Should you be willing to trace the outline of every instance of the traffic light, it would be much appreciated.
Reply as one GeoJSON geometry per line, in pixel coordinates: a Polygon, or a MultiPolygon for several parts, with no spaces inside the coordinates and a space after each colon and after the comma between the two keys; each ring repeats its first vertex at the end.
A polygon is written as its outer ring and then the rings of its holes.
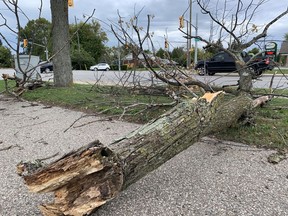
{"type": "Polygon", "coordinates": [[[73,7],[74,5],[74,4],[73,0],[68,0],[68,5],[69,7],[73,7]]]}
{"type": "Polygon", "coordinates": [[[164,44],[165,48],[168,48],[169,46],[167,39],[165,39],[165,43],[164,44]]]}
{"type": "Polygon", "coordinates": [[[24,39],[23,42],[23,47],[26,48],[27,48],[28,44],[28,39],[24,39]]]}
{"type": "Polygon", "coordinates": [[[184,18],[185,17],[181,16],[179,18],[179,28],[184,28],[184,18]]]}

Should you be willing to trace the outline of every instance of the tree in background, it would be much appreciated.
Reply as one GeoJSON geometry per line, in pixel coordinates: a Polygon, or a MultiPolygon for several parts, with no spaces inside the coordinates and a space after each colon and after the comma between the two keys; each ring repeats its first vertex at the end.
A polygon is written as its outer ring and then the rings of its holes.
{"type": "MultiPolygon", "coordinates": [[[[74,24],[69,25],[69,32],[71,40],[70,44],[71,48],[71,58],[73,69],[85,69],[94,64],[100,61],[106,61],[110,63],[107,58],[107,48],[105,47],[105,43],[108,39],[107,38],[106,33],[101,31],[101,27],[99,23],[93,20],[92,23],[86,23],[80,22],[78,25],[74,24]],[[73,34],[77,31],[76,35],[73,34]]],[[[47,20],[43,18],[40,18],[35,20],[31,20],[26,24],[24,28],[21,28],[21,40],[28,39],[29,43],[27,48],[27,52],[40,57],[43,60],[47,60],[46,50],[52,55],[52,37],[51,30],[52,24],[47,20]]]]}
{"type": "Polygon", "coordinates": [[[288,34],[287,32],[284,36],[284,40],[288,41],[288,34]]]}
{"type": "Polygon", "coordinates": [[[48,52],[46,57],[46,49],[50,54],[52,49],[51,38],[51,22],[50,22],[44,18],[38,18],[40,19],[32,20],[28,21],[24,28],[21,28],[20,33],[21,40],[26,39],[30,42],[33,43],[33,49],[31,49],[32,45],[28,43],[27,51],[33,55],[35,55],[39,56],[43,60],[47,60],[48,52]]]}
{"type": "MultiPolygon", "coordinates": [[[[187,62],[186,60],[187,54],[186,50],[182,47],[176,47],[170,52],[165,50],[161,48],[155,53],[156,56],[161,58],[164,59],[170,59],[177,62],[180,65],[186,67],[187,62]]],[[[211,57],[214,53],[209,52],[209,49],[206,50],[198,48],[197,50],[198,54],[198,59],[207,59],[211,57]]],[[[192,47],[192,51],[190,52],[192,60],[194,57],[195,49],[196,48],[192,47]]]]}
{"type": "Polygon", "coordinates": [[[114,47],[106,47],[104,52],[100,59],[100,61],[106,62],[111,65],[110,66],[112,70],[118,70],[119,68],[119,59],[120,61],[120,66],[122,66],[123,62],[123,58],[129,54],[129,50],[126,49],[125,46],[121,46],[117,47],[113,46],[114,47]]]}
{"type": "Polygon", "coordinates": [[[71,49],[71,58],[72,68],[75,70],[87,70],[87,68],[95,63],[95,61],[93,57],[85,50],[81,47],[79,51],[78,46],[75,46],[75,44],[72,44],[71,49]]]}
{"type": "Polygon", "coordinates": [[[171,53],[171,59],[175,61],[181,66],[186,66],[186,50],[185,52],[183,47],[177,47],[173,49],[171,53]]]}
{"type": "Polygon", "coordinates": [[[286,47],[288,46],[288,34],[287,32],[284,36],[284,41],[282,41],[281,48],[280,47],[280,52],[281,52],[283,53],[279,53],[278,58],[279,63],[282,65],[287,67],[288,65],[288,59],[287,55],[285,55],[287,51],[286,47]]]}
{"type": "Polygon", "coordinates": [[[166,55],[165,52],[167,52],[163,49],[161,48],[156,52],[156,56],[161,58],[164,59],[166,55]]]}
{"type": "Polygon", "coordinates": [[[254,55],[258,54],[260,51],[258,48],[255,47],[249,51],[248,52],[249,55],[250,53],[254,55]]]}
{"type": "Polygon", "coordinates": [[[1,39],[0,41],[0,68],[8,68],[12,66],[12,59],[13,59],[10,49],[3,46],[2,41],[1,39]]]}
{"type": "Polygon", "coordinates": [[[88,54],[90,55],[89,59],[93,58],[94,59],[92,63],[92,64],[97,63],[104,60],[103,55],[106,51],[105,43],[109,40],[108,39],[106,33],[101,30],[101,26],[100,25],[97,21],[94,20],[93,19],[91,23],[87,23],[83,25],[83,21],[78,24],[74,24],[70,25],[70,34],[71,34],[76,31],[81,26],[76,36],[72,38],[72,42],[71,43],[74,49],[75,49],[74,54],[76,54],[76,49],[80,50],[84,50],[87,52],[86,55],[88,54]],[[78,41],[79,39],[79,43],[78,45],[78,41]],[[80,45],[80,49],[79,48],[80,45]]]}

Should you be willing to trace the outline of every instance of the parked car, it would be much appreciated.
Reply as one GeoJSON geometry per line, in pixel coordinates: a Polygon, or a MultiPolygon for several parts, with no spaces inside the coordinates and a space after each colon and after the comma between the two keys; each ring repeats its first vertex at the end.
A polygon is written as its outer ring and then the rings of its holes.
{"type": "Polygon", "coordinates": [[[40,68],[40,73],[45,73],[43,72],[48,73],[53,71],[53,63],[52,62],[48,62],[46,63],[41,65],[40,68]]]}
{"type": "Polygon", "coordinates": [[[106,71],[110,70],[110,68],[109,64],[105,63],[99,63],[99,64],[91,66],[90,69],[90,70],[95,71],[102,70],[106,70],[106,71]]]}
{"type": "MultiPolygon", "coordinates": [[[[218,52],[220,53],[215,54],[211,59],[203,61],[198,61],[195,67],[195,68],[198,72],[199,75],[203,75],[207,74],[212,76],[216,73],[227,72],[235,72],[237,71],[235,63],[235,60],[228,53],[222,52],[218,52]]],[[[258,76],[262,74],[265,70],[271,70],[274,68],[274,64],[272,64],[269,58],[270,57],[263,57],[261,58],[255,58],[248,66],[252,68],[254,71],[256,76],[258,76]]],[[[242,56],[245,62],[247,62],[252,58],[246,53],[242,53],[242,56]]]]}

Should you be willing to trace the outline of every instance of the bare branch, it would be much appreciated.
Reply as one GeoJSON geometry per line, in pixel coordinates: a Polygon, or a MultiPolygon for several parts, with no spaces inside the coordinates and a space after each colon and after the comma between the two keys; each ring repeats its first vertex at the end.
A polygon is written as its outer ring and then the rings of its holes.
{"type": "Polygon", "coordinates": [[[241,45],[241,49],[244,49],[249,47],[255,43],[255,42],[261,38],[266,37],[267,35],[268,29],[276,22],[283,17],[288,14],[288,6],[287,9],[271,21],[266,25],[261,34],[258,35],[248,42],[244,44],[241,45]]]}

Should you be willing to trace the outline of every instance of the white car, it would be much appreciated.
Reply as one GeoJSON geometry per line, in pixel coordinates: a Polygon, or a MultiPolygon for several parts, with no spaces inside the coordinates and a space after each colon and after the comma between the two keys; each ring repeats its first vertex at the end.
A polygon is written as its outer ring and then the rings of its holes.
{"type": "Polygon", "coordinates": [[[90,67],[90,70],[95,71],[102,70],[106,70],[106,71],[110,70],[110,66],[106,63],[100,63],[96,65],[90,67]]]}

